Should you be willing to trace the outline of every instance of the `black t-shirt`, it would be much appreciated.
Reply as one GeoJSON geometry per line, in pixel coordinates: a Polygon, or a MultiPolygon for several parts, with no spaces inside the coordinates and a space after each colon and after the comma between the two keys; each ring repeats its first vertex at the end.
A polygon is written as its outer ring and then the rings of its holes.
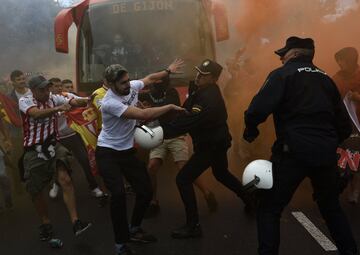
{"type": "MultiPolygon", "coordinates": [[[[179,106],[180,106],[180,98],[178,93],[176,89],[174,88],[169,88],[165,91],[158,90],[151,87],[150,92],[144,93],[139,94],[139,100],[144,103],[147,104],[151,105],[151,107],[157,107],[172,104],[179,106]]],[[[172,120],[176,117],[176,114],[169,112],[159,118],[160,123],[164,123],[168,122],[172,120]]]]}

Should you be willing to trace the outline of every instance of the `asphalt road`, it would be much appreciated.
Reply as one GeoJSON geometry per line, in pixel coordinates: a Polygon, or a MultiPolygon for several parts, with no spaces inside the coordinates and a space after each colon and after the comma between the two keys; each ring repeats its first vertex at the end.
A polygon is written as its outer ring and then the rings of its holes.
{"type": "MultiPolygon", "coordinates": [[[[163,167],[159,173],[159,193],[161,208],[161,213],[157,218],[145,220],[143,225],[144,229],[156,235],[160,241],[154,244],[138,245],[132,244],[132,248],[139,254],[146,255],[209,255],[226,254],[230,255],[257,254],[256,221],[242,212],[243,205],[239,199],[215,180],[209,171],[205,174],[209,185],[214,192],[219,202],[219,209],[216,213],[210,214],[207,209],[204,199],[198,193],[198,200],[203,231],[204,235],[202,239],[175,240],[170,237],[170,231],[184,223],[184,211],[174,182],[176,173],[170,164],[168,167],[163,167]]],[[[39,221],[32,206],[30,199],[24,194],[16,198],[14,209],[0,214],[0,255],[43,255],[51,254],[74,255],[114,255],[113,238],[108,206],[104,208],[99,208],[95,199],[91,197],[81,171],[76,170],[73,176],[76,189],[77,202],[80,217],[93,223],[93,227],[76,239],[72,232],[72,227],[62,200],[49,201],[50,213],[54,226],[55,236],[63,240],[64,244],[62,249],[51,249],[48,244],[39,241],[37,228],[39,221]]],[[[336,254],[336,251],[326,251],[309,233],[294,215],[301,216],[305,215],[322,234],[329,238],[329,235],[316,207],[311,198],[311,188],[308,182],[304,182],[298,190],[289,206],[283,215],[281,229],[282,238],[280,254],[302,255],[331,254],[336,254]]],[[[343,201],[344,208],[352,225],[356,240],[360,245],[360,205],[352,206],[343,201]]],[[[133,197],[129,195],[129,211],[133,201],[133,197]]],[[[236,175],[240,176],[240,170],[232,169],[236,175]]]]}

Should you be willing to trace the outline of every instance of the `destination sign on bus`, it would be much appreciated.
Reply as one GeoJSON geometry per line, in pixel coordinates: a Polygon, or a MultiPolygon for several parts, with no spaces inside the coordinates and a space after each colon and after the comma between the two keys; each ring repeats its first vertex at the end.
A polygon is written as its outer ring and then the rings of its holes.
{"type": "Polygon", "coordinates": [[[147,1],[142,1],[126,2],[114,4],[112,6],[112,12],[113,14],[117,14],[133,12],[154,11],[169,11],[174,10],[174,0],[149,0],[147,1]]]}

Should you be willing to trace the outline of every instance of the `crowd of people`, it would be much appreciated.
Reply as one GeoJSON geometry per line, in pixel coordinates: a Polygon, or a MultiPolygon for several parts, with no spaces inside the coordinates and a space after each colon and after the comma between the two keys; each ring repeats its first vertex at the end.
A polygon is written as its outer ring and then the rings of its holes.
{"type": "MultiPolygon", "coordinates": [[[[160,206],[157,193],[161,186],[157,182],[158,171],[170,152],[178,172],[176,182],[185,210],[186,217],[185,224],[171,232],[171,236],[178,239],[202,237],[202,231],[193,184],[201,191],[210,212],[216,212],[218,204],[214,191],[209,188],[202,174],[210,167],[215,178],[243,201],[245,212],[256,212],[258,228],[259,254],[278,254],[280,242],[280,218],[283,210],[304,178],[310,178],[314,191],[314,198],[337,246],[340,254],[359,254],[350,226],[340,206],[339,195],[345,187],[344,182],[350,182],[348,201],[357,205],[360,191],[359,164],[352,160],[355,153],[359,154],[360,73],[357,49],[350,47],[342,49],[335,54],[335,59],[341,69],[332,78],[312,63],[315,51],[314,41],[309,38],[290,37],[283,48],[275,51],[283,65],[270,73],[262,87],[254,97],[245,113],[243,140],[251,144],[259,135],[258,127],[272,113],[275,125],[276,139],[272,149],[273,177],[273,188],[252,193],[247,192],[240,181],[228,170],[228,152],[232,139],[227,122],[228,118],[227,105],[217,84],[224,67],[213,60],[205,59],[196,68],[197,73],[182,106],[176,89],[171,86],[171,75],[180,72],[185,63],[177,58],[164,70],[150,74],[139,80],[130,80],[129,72],[121,63],[111,64],[104,71],[103,84],[88,97],[83,97],[76,94],[72,80],[56,78],[47,79],[41,75],[36,75],[27,80],[23,72],[16,69],[9,75],[13,89],[8,95],[0,94],[0,188],[6,210],[13,207],[12,191],[25,187],[40,219],[40,240],[49,241],[53,236],[53,227],[49,216],[46,192],[54,199],[61,189],[75,237],[86,231],[93,225],[88,221],[80,218],[77,212],[71,161],[72,155],[79,162],[89,187],[90,194],[97,198],[101,207],[109,201],[110,213],[113,228],[116,254],[123,255],[134,254],[128,243],[133,242],[148,243],[157,241],[156,237],[142,229],[141,225],[144,218],[157,216],[160,206]],[[150,127],[161,126],[165,140],[161,145],[150,150],[148,165],[137,158],[134,142],[135,128],[138,122],[145,123],[150,127]],[[135,203],[131,218],[128,224],[126,196],[128,184],[135,194],[135,203]],[[192,154],[189,145],[187,134],[192,138],[192,154]],[[12,181],[7,174],[6,168],[11,169],[12,181]],[[20,179],[24,181],[25,185],[20,184],[20,179]]],[[[232,64],[231,73],[235,77],[241,65],[232,64]]],[[[4,209],[0,202],[0,211],[4,209]]]]}

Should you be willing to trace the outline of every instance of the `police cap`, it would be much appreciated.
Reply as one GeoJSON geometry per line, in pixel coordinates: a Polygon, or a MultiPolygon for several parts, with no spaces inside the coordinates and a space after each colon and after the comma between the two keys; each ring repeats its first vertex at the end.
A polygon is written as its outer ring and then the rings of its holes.
{"type": "Polygon", "coordinates": [[[308,49],[312,50],[315,48],[313,39],[309,38],[301,38],[294,36],[290,37],[286,40],[286,45],[282,48],[275,51],[275,54],[279,55],[281,57],[285,56],[286,53],[290,50],[295,48],[308,49]]]}
{"type": "Polygon", "coordinates": [[[221,73],[223,68],[221,65],[216,62],[209,59],[205,59],[199,66],[195,66],[196,70],[200,73],[204,75],[208,75],[211,74],[215,77],[217,78],[219,77],[221,73]]]}

